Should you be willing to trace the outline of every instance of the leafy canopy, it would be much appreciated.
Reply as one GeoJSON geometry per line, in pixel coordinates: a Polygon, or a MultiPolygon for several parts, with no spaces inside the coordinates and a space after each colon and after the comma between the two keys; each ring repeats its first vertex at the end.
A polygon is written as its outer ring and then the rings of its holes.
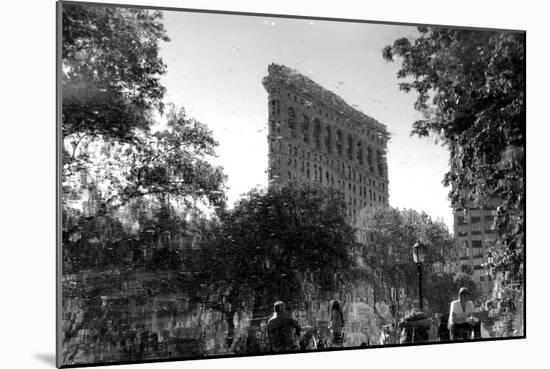
{"type": "Polygon", "coordinates": [[[165,73],[166,67],[159,56],[159,45],[161,41],[168,41],[161,19],[161,13],[129,8],[67,4],[62,5],[62,91],[63,101],[62,108],[63,122],[62,131],[64,137],[76,133],[85,133],[93,135],[101,135],[127,141],[133,138],[135,128],[144,129],[151,125],[150,113],[152,108],[162,108],[162,100],[166,89],[160,84],[160,76],[165,73]]]}
{"type": "MultiPolygon", "coordinates": [[[[426,213],[420,213],[411,209],[401,210],[389,207],[376,208],[368,212],[363,220],[362,229],[370,233],[374,240],[366,246],[364,254],[367,268],[370,272],[372,281],[379,295],[374,298],[390,302],[390,294],[391,288],[399,288],[404,289],[409,297],[417,298],[417,287],[418,283],[417,270],[413,261],[412,250],[415,243],[419,241],[424,244],[426,253],[424,272],[424,281],[430,281],[432,272],[430,266],[437,262],[442,262],[447,259],[453,246],[453,239],[444,223],[432,220],[426,213]]],[[[424,296],[430,306],[435,304],[439,307],[440,298],[437,301],[429,288],[423,288],[424,296]]],[[[457,291],[454,285],[451,291],[445,291],[445,298],[449,298],[449,292],[453,297],[457,291]]]]}
{"type": "Polygon", "coordinates": [[[245,195],[232,209],[223,213],[200,248],[204,265],[195,264],[200,270],[207,271],[202,278],[229,294],[239,295],[241,300],[246,300],[245,296],[252,296],[256,308],[266,313],[279,298],[291,304],[301,299],[302,288],[306,285],[306,280],[317,284],[320,291],[329,291],[335,287],[334,280],[335,274],[345,272],[352,264],[349,249],[355,244],[354,229],[345,222],[345,205],[338,192],[309,184],[291,183],[283,187],[264,190],[254,190],[245,195]]]}
{"type": "Polygon", "coordinates": [[[414,123],[412,133],[421,136],[435,136],[440,138],[450,151],[450,169],[444,178],[444,184],[452,186],[450,196],[456,210],[476,202],[483,204],[490,199],[498,199],[500,203],[497,225],[501,235],[500,264],[518,275],[523,259],[524,234],[525,180],[525,33],[516,32],[484,31],[434,27],[418,27],[419,36],[413,40],[402,38],[383,48],[383,57],[390,62],[399,57],[402,62],[397,77],[406,80],[399,85],[404,92],[415,91],[419,94],[414,107],[425,114],[425,118],[414,123]]]}

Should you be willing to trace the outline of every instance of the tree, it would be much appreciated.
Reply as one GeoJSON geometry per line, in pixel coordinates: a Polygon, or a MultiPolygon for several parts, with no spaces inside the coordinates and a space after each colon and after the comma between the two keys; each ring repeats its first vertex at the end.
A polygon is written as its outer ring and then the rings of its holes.
{"type": "Polygon", "coordinates": [[[406,92],[414,90],[419,94],[414,107],[425,114],[425,118],[413,123],[412,135],[438,137],[450,149],[450,169],[444,178],[444,184],[451,186],[450,198],[455,209],[463,208],[472,201],[482,203],[488,199],[497,199],[501,201],[496,222],[500,235],[500,246],[495,256],[499,268],[509,271],[512,278],[522,280],[524,255],[525,159],[525,33],[519,32],[487,31],[422,26],[418,28],[419,36],[414,40],[403,38],[384,48],[383,57],[390,62],[396,57],[401,57],[402,63],[397,76],[408,80],[400,84],[400,89],[406,92]]]}
{"type": "MultiPolygon", "coordinates": [[[[390,292],[392,288],[401,288],[410,291],[409,295],[415,296],[417,292],[418,278],[416,274],[416,268],[412,258],[412,246],[419,241],[426,246],[426,257],[424,271],[424,280],[431,278],[431,271],[429,266],[436,262],[443,262],[454,241],[443,223],[435,222],[425,213],[419,213],[411,209],[401,210],[389,207],[385,208],[376,208],[366,214],[363,225],[363,229],[371,234],[374,241],[365,248],[365,259],[371,274],[370,279],[375,290],[374,297],[376,301],[391,303],[390,292]]],[[[431,306],[429,294],[424,294],[431,306]]]]}
{"type": "Polygon", "coordinates": [[[459,273],[455,275],[448,273],[429,273],[425,279],[425,297],[429,303],[430,311],[436,312],[449,314],[450,302],[457,299],[457,295],[460,288],[465,287],[469,288],[471,301],[476,301],[480,296],[480,292],[475,282],[471,279],[469,275],[463,273],[459,273]]]}
{"type": "Polygon", "coordinates": [[[159,55],[159,42],[169,40],[164,31],[161,12],[152,12],[142,9],[72,4],[62,4],[62,11],[62,126],[63,138],[74,134],[77,141],[82,135],[99,136],[125,141],[133,140],[136,129],[145,130],[152,124],[151,111],[155,108],[162,108],[162,99],[166,90],[160,83],[160,76],[165,73],[166,67],[159,55]]]}
{"type": "MultiPolygon", "coordinates": [[[[195,208],[198,201],[207,206],[221,208],[225,206],[224,184],[226,177],[221,168],[211,164],[211,159],[215,154],[214,149],[218,144],[213,138],[212,133],[206,126],[195,120],[187,117],[184,110],[172,107],[167,115],[167,123],[165,128],[154,133],[143,133],[138,136],[141,144],[131,143],[101,142],[89,139],[81,145],[77,156],[81,157],[77,176],[65,176],[63,184],[66,195],[63,199],[66,208],[72,201],[85,199],[93,205],[74,222],[64,222],[64,240],[66,241],[82,228],[83,224],[94,218],[115,214],[117,210],[142,198],[153,198],[178,201],[186,208],[195,208]]],[[[69,162],[65,170],[72,170],[69,162]]]]}
{"type": "MultiPolygon", "coordinates": [[[[215,294],[213,307],[223,312],[229,327],[229,335],[232,334],[233,316],[240,308],[253,311],[253,318],[262,318],[270,314],[273,301],[282,300],[296,308],[300,302],[306,299],[304,291],[310,285],[317,286],[316,295],[337,289],[339,274],[345,274],[353,263],[350,254],[350,248],[355,244],[354,229],[345,222],[345,204],[339,192],[309,184],[290,183],[284,186],[265,191],[260,189],[253,190],[240,199],[232,210],[225,210],[203,238],[200,248],[200,255],[188,268],[198,270],[193,274],[198,281],[195,285],[209,286],[211,294],[215,294]]],[[[260,324],[258,319],[251,324],[260,324]]]]}

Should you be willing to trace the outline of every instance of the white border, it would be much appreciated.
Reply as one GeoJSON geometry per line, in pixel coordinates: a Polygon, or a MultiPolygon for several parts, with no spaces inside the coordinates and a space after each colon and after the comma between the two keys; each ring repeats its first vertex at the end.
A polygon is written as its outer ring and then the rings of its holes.
{"type": "MultiPolygon", "coordinates": [[[[29,368],[52,367],[55,347],[55,95],[55,2],[51,0],[12,1],[3,5],[1,28],[2,42],[1,72],[8,81],[1,86],[2,118],[0,153],[2,160],[2,178],[0,182],[2,238],[1,278],[2,284],[0,362],[6,368],[24,367],[29,368]]],[[[415,1],[379,1],[370,3],[347,0],[331,2],[281,0],[266,2],[239,0],[130,0],[124,1],[110,0],[115,3],[315,16],[519,29],[527,29],[528,59],[528,265],[528,300],[527,339],[513,341],[397,348],[312,354],[146,364],[138,368],[217,368],[251,368],[310,367],[321,368],[353,366],[364,367],[441,368],[485,367],[514,368],[528,362],[547,362],[545,329],[546,323],[545,315],[548,302],[545,267],[550,255],[542,234],[546,222],[543,215],[545,181],[548,155],[543,149],[548,137],[548,120],[545,107],[548,85],[547,13],[542,5],[532,5],[524,1],[476,1],[464,0],[451,2],[419,0],[415,1]]]]}

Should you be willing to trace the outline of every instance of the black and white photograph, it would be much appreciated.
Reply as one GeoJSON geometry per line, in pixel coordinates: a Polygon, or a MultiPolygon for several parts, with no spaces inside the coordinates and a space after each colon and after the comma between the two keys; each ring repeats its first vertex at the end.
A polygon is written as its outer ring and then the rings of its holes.
{"type": "Polygon", "coordinates": [[[379,348],[389,355],[398,347],[525,339],[526,207],[526,30],[418,24],[307,16],[171,8],[62,1],[57,4],[57,128],[58,134],[57,365],[63,367],[300,353],[379,348]]]}

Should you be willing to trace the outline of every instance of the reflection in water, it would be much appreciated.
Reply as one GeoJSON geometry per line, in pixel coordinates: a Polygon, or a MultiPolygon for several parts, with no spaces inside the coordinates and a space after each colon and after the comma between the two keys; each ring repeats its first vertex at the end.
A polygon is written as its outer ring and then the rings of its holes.
{"type": "Polygon", "coordinates": [[[64,280],[63,323],[63,363],[69,364],[95,362],[132,361],[178,357],[193,357],[222,352],[224,328],[220,314],[214,311],[192,308],[187,298],[164,292],[161,286],[171,280],[171,276],[165,273],[133,273],[125,275],[111,272],[97,273],[88,272],[77,276],[67,276],[64,280]]]}
{"type": "MultiPolygon", "coordinates": [[[[89,271],[76,275],[66,275],[63,281],[63,361],[64,365],[121,361],[140,361],[150,359],[183,358],[240,353],[257,353],[270,351],[266,329],[267,316],[253,320],[249,311],[238,311],[234,318],[235,330],[234,337],[228,337],[227,323],[220,312],[206,308],[206,304],[191,300],[185,293],[175,293],[166,288],[167,284],[174,283],[174,276],[169,273],[135,272],[125,274],[117,271],[93,272],[89,271]]],[[[348,302],[344,309],[349,325],[346,330],[346,341],[344,346],[359,346],[373,340],[378,331],[365,316],[373,314],[366,302],[348,302]]],[[[301,309],[295,312],[295,317],[303,328],[318,340],[329,341],[327,302],[312,302],[303,304],[301,309]]]]}

